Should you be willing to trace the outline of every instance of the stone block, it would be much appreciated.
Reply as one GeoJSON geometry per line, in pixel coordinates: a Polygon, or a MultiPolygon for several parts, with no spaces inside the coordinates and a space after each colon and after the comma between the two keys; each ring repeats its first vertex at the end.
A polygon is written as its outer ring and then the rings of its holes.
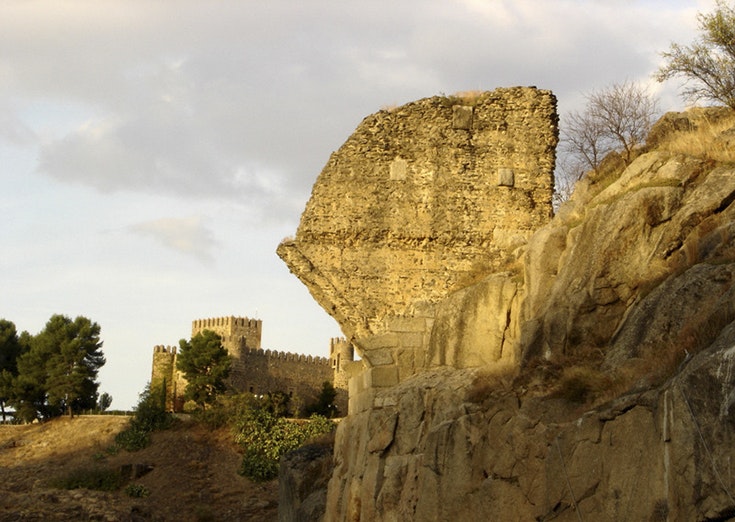
{"type": "Polygon", "coordinates": [[[396,347],[398,343],[398,336],[394,333],[386,333],[371,336],[359,339],[356,342],[361,349],[365,353],[383,349],[396,347]]]}
{"type": "Polygon", "coordinates": [[[399,378],[398,366],[393,365],[391,366],[382,366],[368,369],[366,373],[369,375],[368,381],[371,387],[375,388],[392,386],[398,384],[399,378]]]}
{"type": "Polygon", "coordinates": [[[422,348],[425,336],[423,332],[406,332],[398,336],[398,347],[403,348],[422,348]]]}
{"type": "Polygon", "coordinates": [[[498,171],[498,186],[513,187],[515,182],[515,175],[513,169],[507,168],[500,168],[498,171]]]}
{"type": "Polygon", "coordinates": [[[363,358],[367,360],[369,364],[373,367],[389,365],[396,363],[393,356],[393,350],[389,348],[381,348],[383,349],[378,349],[366,351],[363,358]]]}
{"type": "Polygon", "coordinates": [[[408,164],[406,160],[400,157],[396,157],[390,164],[389,173],[391,181],[398,181],[405,180],[407,176],[407,170],[408,164]]]}
{"type": "Polygon", "coordinates": [[[388,448],[393,441],[395,434],[398,417],[398,413],[392,408],[385,409],[373,410],[370,415],[369,428],[369,434],[370,438],[367,445],[367,450],[371,453],[381,452],[388,448]]]}
{"type": "Polygon", "coordinates": [[[386,318],[385,323],[388,330],[392,332],[424,332],[427,327],[427,322],[425,318],[421,317],[403,317],[394,316],[386,318]]]}
{"type": "Polygon", "coordinates": [[[368,410],[372,408],[375,394],[371,389],[363,389],[358,392],[353,393],[351,389],[348,400],[348,415],[354,415],[368,410]]]}
{"type": "Polygon", "coordinates": [[[453,119],[452,124],[454,129],[470,130],[472,126],[473,114],[473,106],[465,106],[455,105],[453,108],[453,119]]]}
{"type": "Polygon", "coordinates": [[[373,407],[378,408],[395,407],[398,403],[398,399],[393,395],[389,395],[387,396],[376,396],[373,401],[373,407]]]}

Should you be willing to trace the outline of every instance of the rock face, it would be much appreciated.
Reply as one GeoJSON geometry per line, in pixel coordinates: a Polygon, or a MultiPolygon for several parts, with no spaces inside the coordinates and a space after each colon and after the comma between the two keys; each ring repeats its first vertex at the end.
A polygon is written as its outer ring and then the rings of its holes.
{"type": "Polygon", "coordinates": [[[308,522],[321,519],[325,512],[325,504],[328,482],[333,467],[332,446],[328,445],[311,444],[297,449],[288,453],[281,459],[279,471],[279,505],[278,516],[279,522],[308,522]]]}
{"type": "Polygon", "coordinates": [[[504,265],[513,249],[524,244],[533,231],[549,221],[552,214],[553,172],[557,137],[556,100],[550,92],[531,88],[510,88],[464,97],[435,97],[418,101],[390,111],[382,111],[365,119],[344,145],[332,156],[316,182],[294,240],[283,242],[277,251],[326,311],[335,317],[368,366],[378,368],[370,378],[369,385],[393,385],[425,366],[427,344],[434,314],[433,306],[474,278],[504,265]]]}
{"type": "Polygon", "coordinates": [[[735,455],[735,414],[733,410],[735,377],[735,328],[732,324],[710,348],[694,357],[681,374],[660,389],[628,395],[594,411],[580,412],[556,399],[521,399],[509,390],[495,392],[478,402],[478,376],[475,370],[439,369],[417,375],[396,387],[378,392],[382,406],[346,419],[339,432],[325,520],[440,520],[570,520],[728,520],[735,516],[735,486],[731,479],[731,463],[735,455]]]}
{"type": "MultiPolygon", "coordinates": [[[[735,168],[724,144],[735,128],[735,114],[717,111],[717,119],[731,124],[714,129],[710,110],[667,115],[651,134],[650,144],[628,166],[611,156],[597,174],[579,183],[571,200],[549,221],[535,220],[535,232],[503,248],[487,249],[488,259],[472,262],[485,268],[469,280],[453,276],[440,293],[436,282],[425,289],[407,283],[405,299],[368,289],[358,270],[353,295],[346,288],[338,292],[346,302],[375,302],[352,333],[371,367],[350,381],[350,415],[339,425],[324,520],[735,520],[735,489],[731,469],[735,446],[735,168]],[[708,131],[713,148],[698,154],[681,145],[701,128],[708,131]]],[[[333,315],[350,325],[354,306],[342,315],[335,299],[333,315]]],[[[446,248],[461,260],[461,244],[446,248]]],[[[292,249],[312,248],[296,237],[292,249]]],[[[434,244],[427,247],[435,257],[443,250],[434,244]]],[[[337,295],[329,282],[323,294],[337,295]]],[[[434,271],[437,280],[450,272],[434,271]]]]}

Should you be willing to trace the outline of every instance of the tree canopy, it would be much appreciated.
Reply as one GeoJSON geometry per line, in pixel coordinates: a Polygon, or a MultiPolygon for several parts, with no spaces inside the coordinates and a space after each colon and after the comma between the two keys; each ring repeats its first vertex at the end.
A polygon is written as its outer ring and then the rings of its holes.
{"type": "Polygon", "coordinates": [[[177,369],[183,372],[188,384],[185,393],[185,398],[194,402],[203,409],[215,402],[217,395],[227,390],[227,380],[231,367],[231,359],[221,342],[221,337],[213,331],[204,330],[196,334],[190,341],[180,340],[180,346],[177,358],[177,369]]]}
{"type": "Polygon", "coordinates": [[[604,158],[612,151],[620,151],[623,160],[627,163],[631,161],[635,148],[643,144],[658,112],[657,101],[642,87],[632,82],[627,81],[620,84],[614,84],[606,88],[586,94],[587,104],[582,112],[573,111],[565,119],[562,131],[562,144],[565,150],[575,161],[574,165],[578,179],[587,171],[597,169],[604,158]]]}
{"type": "Polygon", "coordinates": [[[14,323],[4,319],[0,319],[0,409],[2,416],[2,421],[5,422],[6,416],[5,406],[12,393],[12,386],[13,380],[17,375],[17,358],[21,354],[22,348],[14,323]]]}
{"type": "Polygon", "coordinates": [[[67,412],[71,417],[75,411],[92,408],[96,405],[98,384],[96,380],[99,369],[105,364],[100,337],[100,325],[81,315],[73,320],[63,315],[53,315],[39,334],[32,336],[25,332],[19,338],[21,350],[16,359],[16,373],[8,379],[8,402],[15,408],[17,417],[27,421],[37,418],[49,418],[67,412]]]}
{"type": "Polygon", "coordinates": [[[633,160],[637,148],[644,144],[646,138],[658,114],[658,101],[648,93],[646,89],[633,82],[626,81],[586,94],[587,103],[582,111],[573,111],[562,118],[560,149],[561,154],[557,166],[555,199],[559,202],[565,201],[571,194],[574,184],[590,171],[598,172],[603,160],[614,152],[627,164],[633,160]]]}
{"type": "Polygon", "coordinates": [[[307,408],[307,414],[314,414],[330,418],[339,416],[339,411],[335,403],[337,392],[332,383],[328,381],[324,381],[318,398],[316,402],[307,408]]]}
{"type": "Polygon", "coordinates": [[[656,80],[662,81],[679,76],[684,78],[686,83],[682,91],[683,98],[693,101],[704,100],[719,102],[735,110],[735,10],[723,0],[718,0],[715,9],[712,13],[698,15],[699,27],[701,34],[698,40],[688,46],[672,43],[669,50],[661,54],[667,62],[657,71],[656,80]]]}

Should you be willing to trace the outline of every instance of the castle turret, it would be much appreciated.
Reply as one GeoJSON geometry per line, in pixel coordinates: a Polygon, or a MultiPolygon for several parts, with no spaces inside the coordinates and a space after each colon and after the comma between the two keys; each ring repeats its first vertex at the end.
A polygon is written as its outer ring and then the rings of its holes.
{"type": "Polygon", "coordinates": [[[340,389],[347,389],[349,376],[347,369],[354,360],[354,348],[352,343],[343,338],[332,338],[330,341],[330,361],[334,374],[334,387],[340,389]]]}
{"type": "Polygon", "coordinates": [[[245,317],[238,317],[231,316],[216,318],[200,319],[192,321],[192,337],[204,330],[210,330],[220,335],[223,344],[231,354],[236,346],[238,350],[242,347],[261,349],[262,321],[245,317]]]}
{"type": "Polygon", "coordinates": [[[152,371],[150,385],[150,389],[151,393],[164,393],[165,397],[165,407],[167,411],[179,411],[183,405],[183,393],[186,386],[186,382],[181,373],[176,368],[176,347],[170,346],[157,345],[154,347],[152,371]]]}
{"type": "Polygon", "coordinates": [[[354,346],[344,338],[330,338],[330,359],[332,367],[335,371],[343,371],[343,363],[354,361],[354,346]]]}

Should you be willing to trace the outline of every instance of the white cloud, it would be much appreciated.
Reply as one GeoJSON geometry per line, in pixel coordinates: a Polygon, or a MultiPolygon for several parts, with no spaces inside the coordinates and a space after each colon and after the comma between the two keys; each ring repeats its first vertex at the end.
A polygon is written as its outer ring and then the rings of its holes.
{"type": "Polygon", "coordinates": [[[181,218],[165,218],[139,223],[129,227],[131,231],[151,238],[168,248],[187,255],[193,256],[205,262],[210,263],[214,261],[215,255],[214,250],[218,243],[212,231],[204,225],[200,216],[181,218]]]}

